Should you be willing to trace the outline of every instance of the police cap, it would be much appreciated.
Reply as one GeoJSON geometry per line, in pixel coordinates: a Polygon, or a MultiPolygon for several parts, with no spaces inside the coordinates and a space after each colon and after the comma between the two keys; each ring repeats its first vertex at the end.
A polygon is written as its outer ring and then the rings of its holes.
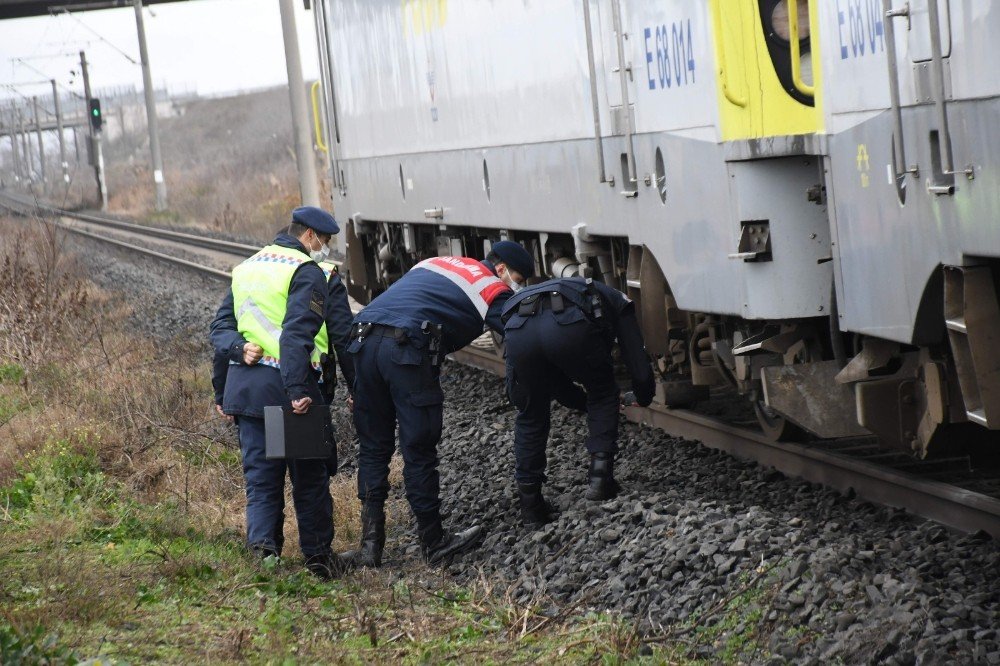
{"type": "Polygon", "coordinates": [[[336,235],[339,231],[339,226],[334,217],[323,209],[316,207],[306,206],[296,208],[292,212],[292,221],[307,227],[319,233],[329,235],[336,235]]]}
{"type": "Polygon", "coordinates": [[[526,278],[534,276],[534,263],[532,257],[524,247],[519,243],[511,241],[500,241],[492,245],[490,252],[498,257],[500,261],[508,266],[508,268],[519,273],[526,278]]]}

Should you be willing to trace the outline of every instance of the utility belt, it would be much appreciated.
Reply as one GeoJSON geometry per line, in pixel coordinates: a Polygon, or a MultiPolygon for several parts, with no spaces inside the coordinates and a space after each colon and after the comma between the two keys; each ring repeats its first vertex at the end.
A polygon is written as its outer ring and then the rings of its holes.
{"type": "Polygon", "coordinates": [[[515,313],[523,317],[530,317],[545,309],[550,309],[554,313],[560,313],[569,307],[579,307],[592,321],[603,323],[604,314],[603,303],[600,294],[589,278],[586,284],[586,289],[583,294],[583,303],[579,304],[566,297],[557,290],[540,292],[527,297],[519,302],[516,309],[512,308],[503,319],[504,323],[515,313]]]}
{"type": "MultiPolygon", "coordinates": [[[[392,338],[400,345],[411,344],[408,329],[381,324],[362,322],[353,326],[351,336],[351,340],[363,340],[367,337],[372,336],[387,338],[392,338]]],[[[438,366],[440,362],[443,331],[442,326],[425,320],[421,324],[420,329],[423,335],[427,336],[427,349],[433,366],[438,366]]]]}

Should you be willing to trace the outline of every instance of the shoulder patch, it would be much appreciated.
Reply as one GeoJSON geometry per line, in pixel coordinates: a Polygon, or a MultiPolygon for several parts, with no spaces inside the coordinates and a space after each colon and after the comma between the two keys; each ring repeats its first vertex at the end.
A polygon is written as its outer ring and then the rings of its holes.
{"type": "Polygon", "coordinates": [[[309,307],[315,313],[320,316],[325,316],[324,306],[325,302],[325,296],[320,292],[314,290],[311,297],[309,307]]]}

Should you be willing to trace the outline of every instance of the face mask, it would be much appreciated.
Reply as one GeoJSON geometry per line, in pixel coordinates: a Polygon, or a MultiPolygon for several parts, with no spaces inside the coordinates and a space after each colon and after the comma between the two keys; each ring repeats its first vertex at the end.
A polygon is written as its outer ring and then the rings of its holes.
{"type": "Polygon", "coordinates": [[[328,244],[321,243],[320,250],[310,250],[309,253],[310,256],[315,262],[320,263],[326,260],[330,254],[330,250],[328,244]]]}
{"type": "Polygon", "coordinates": [[[510,276],[509,269],[508,271],[505,266],[505,271],[501,279],[508,287],[510,287],[515,294],[524,288],[523,285],[513,280],[510,276]]]}

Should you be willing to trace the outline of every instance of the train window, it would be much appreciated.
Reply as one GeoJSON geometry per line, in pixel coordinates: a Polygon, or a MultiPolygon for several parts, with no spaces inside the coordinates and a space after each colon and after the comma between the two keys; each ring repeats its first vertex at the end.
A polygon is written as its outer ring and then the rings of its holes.
{"type": "Polygon", "coordinates": [[[805,88],[813,85],[810,37],[810,0],[757,0],[762,31],[775,72],[782,86],[793,99],[807,106],[814,106],[814,95],[805,88]],[[789,41],[790,32],[789,1],[796,1],[798,33],[799,69],[801,78],[798,86],[793,79],[791,45],[789,41]]]}
{"type": "MultiPolygon", "coordinates": [[[[789,19],[788,0],[780,0],[780,2],[773,7],[771,14],[771,28],[774,34],[786,42],[789,42],[789,19]]],[[[808,0],[797,0],[798,14],[798,27],[800,40],[804,40],[808,38],[810,29],[808,0]]]]}
{"type": "Polygon", "coordinates": [[[482,176],[483,188],[485,193],[488,201],[491,201],[491,193],[489,173],[487,162],[484,158],[483,163],[483,178],[482,176]]]}
{"type": "Polygon", "coordinates": [[[403,169],[402,165],[400,163],[399,168],[399,179],[402,197],[405,202],[406,196],[406,186],[403,169]]]}
{"type": "Polygon", "coordinates": [[[654,175],[656,188],[662,203],[665,204],[667,195],[665,171],[665,165],[661,149],[657,147],[655,155],[654,175]]]}

